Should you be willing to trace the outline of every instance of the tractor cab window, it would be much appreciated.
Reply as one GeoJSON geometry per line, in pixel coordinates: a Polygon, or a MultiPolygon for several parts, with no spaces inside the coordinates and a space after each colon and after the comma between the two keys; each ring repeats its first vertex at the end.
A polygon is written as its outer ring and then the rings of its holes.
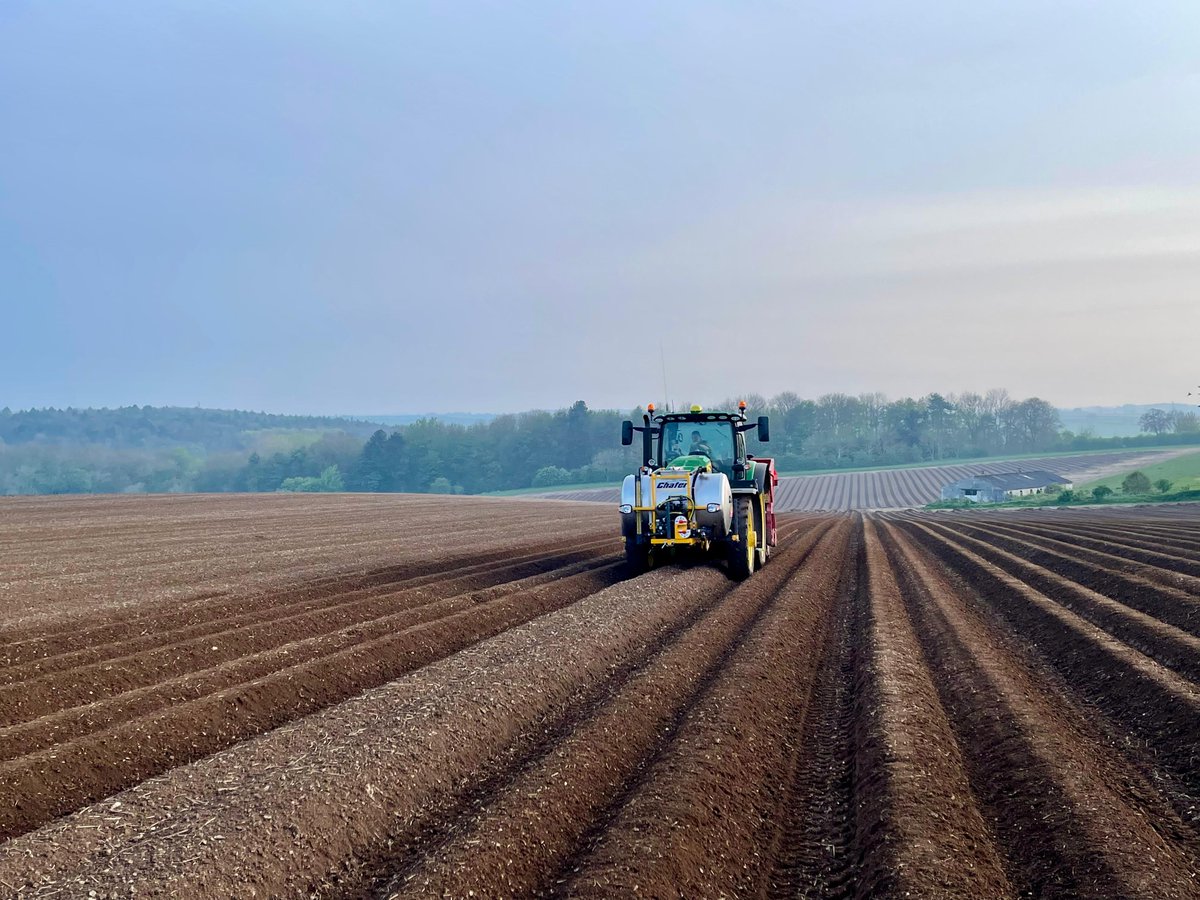
{"type": "Polygon", "coordinates": [[[668,465],[677,458],[690,455],[706,456],[713,462],[714,468],[728,472],[732,467],[735,456],[734,434],[731,424],[727,421],[708,422],[668,422],[663,424],[662,445],[662,460],[664,465],[668,465]]]}

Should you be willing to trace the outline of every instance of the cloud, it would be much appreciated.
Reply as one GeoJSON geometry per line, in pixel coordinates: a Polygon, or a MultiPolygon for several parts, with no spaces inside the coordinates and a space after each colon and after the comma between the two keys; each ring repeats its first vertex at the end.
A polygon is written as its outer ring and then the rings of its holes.
{"type": "Polygon", "coordinates": [[[1008,268],[1042,268],[1055,265],[1082,267],[1137,262],[1152,264],[1172,259],[1200,261],[1200,191],[1121,186],[1109,188],[971,193],[948,197],[912,198],[848,213],[841,236],[864,252],[857,257],[857,270],[864,273],[906,275],[955,271],[991,271],[1008,268]]]}

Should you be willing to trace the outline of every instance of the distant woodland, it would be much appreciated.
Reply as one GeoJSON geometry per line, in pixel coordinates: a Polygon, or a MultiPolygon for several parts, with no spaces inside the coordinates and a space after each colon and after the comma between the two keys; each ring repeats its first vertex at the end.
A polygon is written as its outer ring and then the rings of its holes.
{"type": "MultiPolygon", "coordinates": [[[[0,494],[269,491],[345,491],[461,493],[616,481],[636,465],[636,449],[619,446],[619,422],[626,417],[640,418],[642,411],[592,410],[581,400],[568,409],[504,415],[470,425],[446,423],[431,417],[391,428],[353,419],[172,407],[0,411],[0,494]]],[[[1057,409],[1041,398],[1014,399],[1001,389],[982,394],[940,395],[890,400],[881,394],[830,394],[811,400],[786,392],[772,398],[745,396],[751,414],[772,416],[772,442],[752,451],[775,457],[784,472],[888,465],[1041,452],[1200,443],[1200,424],[1195,413],[1149,410],[1141,418],[1141,435],[1109,438],[1063,430],[1057,409]]],[[[733,399],[713,408],[733,408],[733,399]]]]}

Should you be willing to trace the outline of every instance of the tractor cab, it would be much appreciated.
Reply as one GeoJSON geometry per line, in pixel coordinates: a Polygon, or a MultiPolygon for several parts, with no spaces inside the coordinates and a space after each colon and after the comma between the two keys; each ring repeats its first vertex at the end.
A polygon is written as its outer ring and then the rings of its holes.
{"type": "Polygon", "coordinates": [[[662,421],[659,437],[657,463],[662,466],[682,465],[691,469],[707,460],[712,470],[731,475],[735,459],[745,459],[745,443],[743,434],[737,433],[730,418],[708,418],[714,414],[693,413],[677,415],[671,414],[660,417],[662,421]]]}

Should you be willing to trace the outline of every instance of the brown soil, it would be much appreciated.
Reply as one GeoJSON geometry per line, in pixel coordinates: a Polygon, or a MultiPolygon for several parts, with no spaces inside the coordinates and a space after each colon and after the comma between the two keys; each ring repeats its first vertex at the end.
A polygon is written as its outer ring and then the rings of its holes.
{"type": "Polygon", "coordinates": [[[612,510],[587,503],[346,496],[317,498],[141,498],[21,501],[4,505],[0,582],[0,896],[647,897],[1200,897],[1200,854],[1200,513],[1193,507],[1013,514],[959,513],[789,517],[771,564],[742,585],[715,565],[671,565],[632,579],[620,561],[612,510]]]}

